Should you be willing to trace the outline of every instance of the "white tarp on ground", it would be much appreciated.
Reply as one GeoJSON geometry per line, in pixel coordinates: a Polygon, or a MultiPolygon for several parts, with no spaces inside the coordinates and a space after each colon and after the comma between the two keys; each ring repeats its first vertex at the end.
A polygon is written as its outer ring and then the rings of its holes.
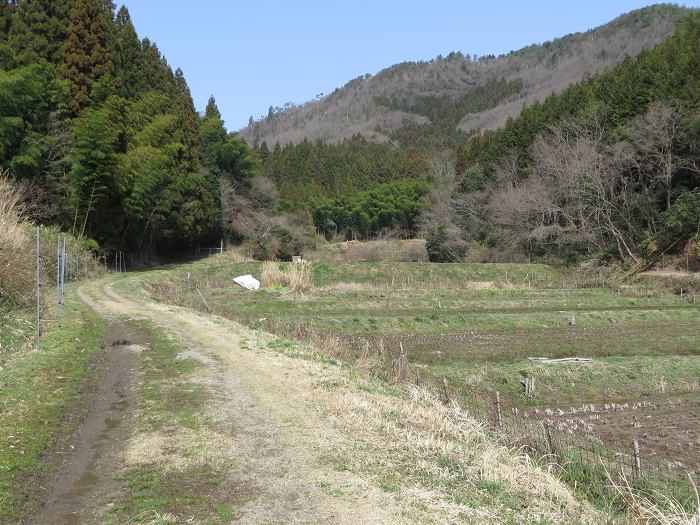
{"type": "Polygon", "coordinates": [[[235,283],[246,289],[255,291],[259,290],[261,283],[251,275],[243,275],[233,279],[235,283]]]}

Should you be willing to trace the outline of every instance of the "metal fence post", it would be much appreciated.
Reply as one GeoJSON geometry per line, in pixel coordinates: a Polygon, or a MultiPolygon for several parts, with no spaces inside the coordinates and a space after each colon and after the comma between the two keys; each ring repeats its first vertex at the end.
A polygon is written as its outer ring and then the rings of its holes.
{"type": "Polygon", "coordinates": [[[35,325],[35,345],[36,351],[40,351],[41,325],[41,294],[40,287],[41,289],[40,274],[40,257],[41,253],[40,242],[40,227],[37,226],[36,231],[36,252],[35,256],[36,262],[36,302],[35,325]]]}
{"type": "Polygon", "coordinates": [[[61,271],[60,286],[60,314],[62,318],[63,308],[65,304],[65,286],[67,261],[66,238],[64,234],[63,241],[61,262],[61,266],[60,273],[61,271]]]}
{"type": "MultiPolygon", "coordinates": [[[[61,259],[62,255],[60,239],[60,234],[57,239],[57,249],[56,256],[57,254],[56,283],[56,291],[57,307],[59,307],[61,302],[61,259]]],[[[60,324],[60,318],[59,321],[60,324]]]]}

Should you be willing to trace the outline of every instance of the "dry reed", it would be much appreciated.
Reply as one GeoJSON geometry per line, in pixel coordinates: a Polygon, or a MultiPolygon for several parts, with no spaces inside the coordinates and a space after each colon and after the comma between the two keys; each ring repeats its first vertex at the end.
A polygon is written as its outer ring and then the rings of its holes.
{"type": "Polygon", "coordinates": [[[9,179],[7,173],[0,172],[0,297],[20,306],[25,306],[31,303],[34,289],[33,254],[32,241],[22,220],[23,208],[21,202],[21,194],[19,190],[9,179]]]}
{"type": "Polygon", "coordinates": [[[695,496],[695,509],[690,511],[680,503],[671,497],[654,490],[654,501],[631,486],[623,470],[619,472],[619,476],[612,476],[606,468],[607,479],[610,485],[620,497],[626,510],[629,523],[649,525],[700,525],[700,495],[691,475],[688,476],[695,496]]]}
{"type": "Polygon", "coordinates": [[[293,293],[297,294],[310,290],[312,286],[311,273],[311,265],[306,262],[289,264],[283,269],[280,263],[268,261],[263,263],[261,274],[261,281],[264,287],[280,286],[293,293]]]}

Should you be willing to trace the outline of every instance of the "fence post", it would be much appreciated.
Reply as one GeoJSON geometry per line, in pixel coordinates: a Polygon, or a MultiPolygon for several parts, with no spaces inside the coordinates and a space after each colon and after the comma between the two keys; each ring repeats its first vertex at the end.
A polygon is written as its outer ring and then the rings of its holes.
{"type": "Polygon", "coordinates": [[[544,428],[546,443],[548,455],[552,457],[552,458],[556,458],[556,452],[553,441],[551,433],[551,422],[545,421],[543,424],[544,428]]]}
{"type": "Polygon", "coordinates": [[[212,311],[204,297],[199,288],[199,287],[198,283],[194,283],[196,284],[196,289],[207,310],[210,314],[212,311]]]}
{"type": "Polygon", "coordinates": [[[634,458],[633,470],[633,474],[635,478],[641,478],[641,462],[639,445],[637,440],[634,440],[633,445],[634,453],[633,460],[634,458]]]}
{"type": "MultiPolygon", "coordinates": [[[[61,275],[62,267],[61,262],[62,254],[60,238],[60,234],[57,239],[57,250],[56,254],[57,256],[56,263],[57,261],[56,278],[56,291],[57,307],[57,311],[60,307],[61,301],[61,275]]],[[[59,327],[60,325],[60,315],[58,319],[59,327]]]]}
{"type": "Polygon", "coordinates": [[[496,420],[496,424],[498,428],[502,428],[503,425],[501,409],[500,392],[496,391],[495,396],[495,404],[496,420]]]}
{"type": "Polygon", "coordinates": [[[35,325],[35,343],[36,351],[40,351],[41,325],[40,327],[41,319],[41,297],[40,266],[40,227],[37,226],[36,231],[36,252],[35,256],[36,260],[36,273],[35,277],[36,281],[36,302],[35,325]]]}
{"type": "Polygon", "coordinates": [[[533,397],[535,389],[535,378],[533,377],[526,377],[525,380],[525,392],[527,397],[533,397]]]}
{"type": "Polygon", "coordinates": [[[64,235],[63,242],[61,262],[61,278],[60,293],[60,297],[61,317],[63,312],[63,308],[65,304],[65,286],[67,261],[66,238],[64,235]]]}
{"type": "Polygon", "coordinates": [[[444,376],[442,379],[443,394],[444,398],[444,402],[445,404],[449,404],[450,402],[450,398],[447,380],[444,376]]]}

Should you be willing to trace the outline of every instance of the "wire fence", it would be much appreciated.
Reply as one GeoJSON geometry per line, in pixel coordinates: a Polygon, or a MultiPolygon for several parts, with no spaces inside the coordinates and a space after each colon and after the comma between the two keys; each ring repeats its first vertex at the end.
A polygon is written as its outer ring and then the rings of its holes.
{"type": "Polygon", "coordinates": [[[60,325],[65,303],[65,287],[67,283],[91,277],[106,270],[106,259],[97,257],[74,238],[61,232],[57,227],[49,227],[37,226],[34,230],[33,249],[34,267],[34,302],[35,348],[40,351],[41,339],[47,324],[60,325]]]}

